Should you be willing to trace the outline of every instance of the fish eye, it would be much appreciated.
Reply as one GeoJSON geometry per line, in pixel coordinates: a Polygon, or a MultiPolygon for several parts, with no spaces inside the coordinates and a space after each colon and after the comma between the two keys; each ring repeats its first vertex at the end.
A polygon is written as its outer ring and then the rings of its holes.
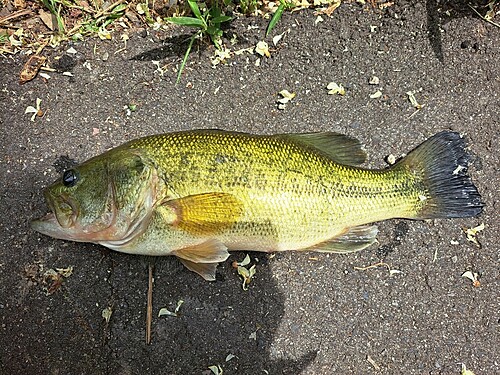
{"type": "Polygon", "coordinates": [[[77,171],[73,169],[68,169],[70,170],[66,170],[63,174],[62,179],[64,186],[68,187],[72,187],[77,183],[79,179],[79,175],[77,171]]]}

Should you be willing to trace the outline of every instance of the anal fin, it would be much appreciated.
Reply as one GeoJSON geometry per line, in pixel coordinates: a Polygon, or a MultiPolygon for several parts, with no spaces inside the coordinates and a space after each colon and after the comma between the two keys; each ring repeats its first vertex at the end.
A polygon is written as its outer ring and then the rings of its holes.
{"type": "Polygon", "coordinates": [[[378,233],[378,229],[376,225],[363,225],[350,228],[338,236],[307,249],[310,250],[320,252],[345,253],[350,253],[359,251],[371,245],[376,242],[376,237],[378,233]]]}

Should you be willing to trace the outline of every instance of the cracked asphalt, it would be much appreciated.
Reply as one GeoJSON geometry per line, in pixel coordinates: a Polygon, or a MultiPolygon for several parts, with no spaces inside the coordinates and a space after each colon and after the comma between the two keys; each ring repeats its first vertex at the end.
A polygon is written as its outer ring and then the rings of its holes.
{"type": "MultiPolygon", "coordinates": [[[[320,23],[312,10],[285,14],[268,41],[271,47],[270,59],[244,52],[213,68],[209,62],[214,48],[202,43],[193,50],[180,85],[175,85],[176,73],[190,30],[173,28],[165,32],[144,31],[131,35],[125,49],[121,40],[73,42],[48,51],[50,64],[57,69],[48,81],[40,78],[19,86],[18,74],[27,56],[0,56],[0,234],[0,374],[210,374],[209,366],[219,365],[226,374],[401,374],[459,374],[462,363],[477,374],[500,374],[499,176],[500,110],[500,30],[477,17],[465,6],[403,1],[380,12],[355,4],[344,4],[320,23]],[[29,221],[47,212],[41,191],[65,168],[138,136],[193,128],[216,128],[259,133],[337,131],[359,138],[368,152],[368,167],[384,167],[387,155],[401,156],[438,131],[450,129],[465,134],[473,160],[469,171],[483,198],[485,210],[478,218],[425,221],[390,220],[379,224],[379,244],[356,254],[338,255],[287,252],[274,255],[249,253],[258,273],[245,292],[231,262],[244,259],[245,253],[237,252],[219,268],[218,281],[208,283],[170,257],[152,258],[116,253],[96,245],[55,240],[31,231],[29,221]],[[154,266],[152,343],[144,343],[149,265],[154,266]],[[478,234],[481,248],[468,241],[462,230],[483,223],[486,229],[478,234]],[[278,92],[284,88],[298,95],[282,110],[277,109],[278,92]],[[47,270],[73,266],[72,274],[55,281],[46,276],[47,270]],[[24,109],[40,98],[43,115],[32,122],[24,109]],[[333,81],[346,87],[346,96],[327,95],[326,85],[333,81]],[[184,301],[177,316],[157,316],[161,307],[174,311],[179,300],[184,301]],[[479,274],[479,288],[461,275],[467,270],[479,274]],[[410,90],[423,107],[416,111],[407,98],[410,90]],[[390,273],[387,266],[359,269],[382,261],[397,273],[390,273]],[[113,310],[109,323],[101,315],[105,308],[113,310]],[[285,32],[277,46],[272,45],[271,37],[285,32]],[[368,83],[374,75],[380,79],[378,86],[368,83]],[[380,89],[382,96],[376,100],[369,97],[380,89]],[[78,53],[66,52],[71,45],[78,53]]],[[[250,47],[263,38],[267,21],[257,18],[237,18],[225,32],[238,38],[233,50],[250,47]]]]}

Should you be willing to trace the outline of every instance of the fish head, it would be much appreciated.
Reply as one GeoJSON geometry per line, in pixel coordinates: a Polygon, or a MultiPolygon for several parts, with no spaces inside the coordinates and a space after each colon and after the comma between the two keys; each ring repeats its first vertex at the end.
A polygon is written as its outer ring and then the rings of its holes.
{"type": "Polygon", "coordinates": [[[60,178],[44,190],[44,195],[50,211],[45,217],[35,220],[31,224],[33,229],[43,234],[56,238],[81,242],[126,241],[132,238],[146,226],[152,212],[157,195],[158,178],[155,170],[141,155],[138,150],[112,150],[80,165],[65,171],[60,178]]]}

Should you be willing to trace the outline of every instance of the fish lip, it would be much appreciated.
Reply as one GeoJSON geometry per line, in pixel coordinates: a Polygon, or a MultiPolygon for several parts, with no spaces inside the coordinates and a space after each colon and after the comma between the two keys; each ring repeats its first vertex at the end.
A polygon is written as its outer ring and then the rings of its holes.
{"type": "Polygon", "coordinates": [[[61,228],[69,228],[74,226],[76,222],[78,215],[78,207],[75,201],[70,198],[67,194],[59,194],[57,198],[61,200],[61,202],[67,205],[71,208],[71,214],[69,215],[63,214],[61,208],[55,203],[56,201],[55,197],[51,194],[49,190],[45,190],[44,194],[46,202],[48,206],[50,211],[45,217],[41,218],[41,220],[46,220],[52,221],[56,220],[61,228]],[[52,218],[51,213],[53,216],[52,218]]]}

